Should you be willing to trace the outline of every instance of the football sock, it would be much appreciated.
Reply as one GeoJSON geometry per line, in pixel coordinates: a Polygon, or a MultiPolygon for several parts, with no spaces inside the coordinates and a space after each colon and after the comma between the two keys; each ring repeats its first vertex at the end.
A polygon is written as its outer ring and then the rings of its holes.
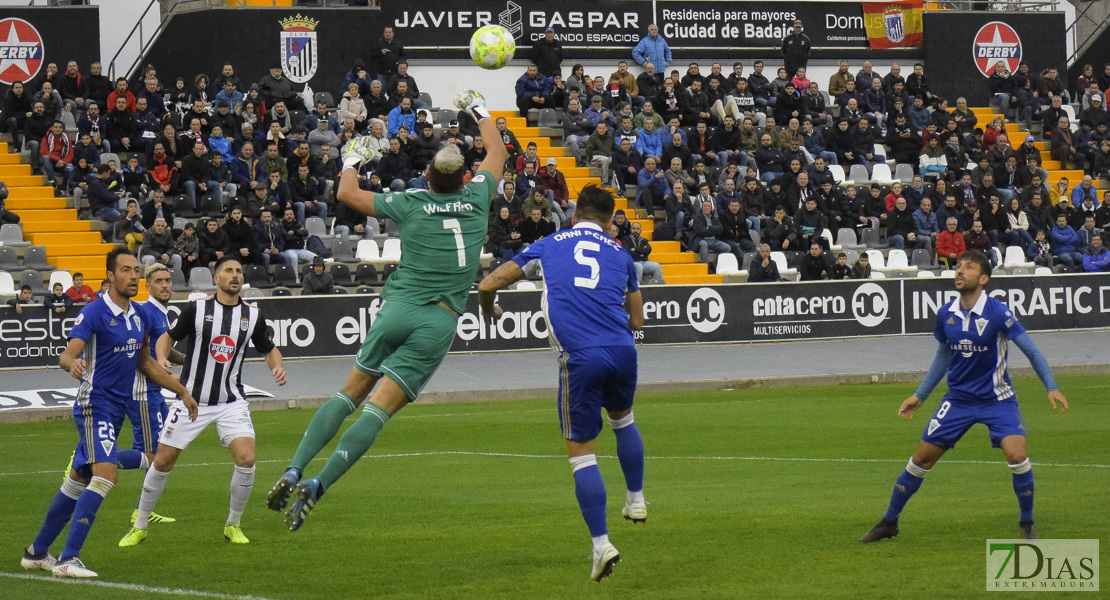
{"type": "Polygon", "coordinates": [[[88,486],[81,494],[77,500],[73,514],[73,523],[70,529],[63,552],[58,561],[64,561],[79,555],[90,529],[96,518],[96,514],[106,496],[115,485],[111,482],[101,477],[93,476],[88,486]]]}
{"type": "Polygon", "coordinates": [[[638,501],[643,502],[644,449],[641,435],[634,421],[632,412],[620,419],[608,419],[616,438],[618,459],[624,475],[627,490],[630,494],[638,493],[638,501]]]}
{"type": "Polygon", "coordinates": [[[367,402],[360,417],[347,429],[341,437],[335,450],[317,477],[322,485],[322,490],[328,489],[360,458],[370,449],[379,433],[389,420],[390,416],[384,409],[371,402],[367,402]]]}
{"type": "Polygon", "coordinates": [[[888,521],[896,521],[911,496],[919,489],[928,470],[917,466],[911,459],[908,463],[904,471],[897,480],[892,494],[888,510],[883,518],[888,521]]]}
{"type": "Polygon", "coordinates": [[[125,470],[144,469],[150,465],[143,453],[138,450],[122,450],[117,453],[120,468],[125,470]]]}
{"type": "Polygon", "coordinates": [[[591,537],[595,539],[595,548],[598,548],[597,538],[607,535],[607,528],[605,511],[606,507],[606,491],[594,453],[570,458],[575,484],[575,491],[581,512],[589,530],[591,537]]]}
{"type": "Polygon", "coordinates": [[[86,488],[86,484],[67,478],[50,504],[44,522],[32,545],[27,551],[31,554],[36,555],[48,552],[49,548],[53,543],[69,521],[80,497],[86,488]]]}
{"type": "Polygon", "coordinates": [[[230,507],[228,519],[225,525],[238,525],[250,496],[253,486],[255,475],[255,466],[246,467],[235,466],[230,485],[230,507]]]}
{"type": "Polygon", "coordinates": [[[1010,464],[1009,467],[1013,473],[1013,488],[1018,499],[1020,514],[1020,521],[1025,522],[1033,522],[1034,490],[1034,478],[1031,464],[1028,458],[1022,462],[1017,464],[1010,464]]]}
{"type": "Polygon", "coordinates": [[[148,469],[143,483],[143,487],[138,506],[138,514],[134,526],[141,529],[146,529],[148,526],[148,520],[155,507],[157,502],[164,490],[169,473],[160,471],[155,468],[148,469]]]}
{"type": "Polygon", "coordinates": [[[336,434],[341,426],[344,420],[356,410],[357,404],[345,393],[340,391],[327,401],[315,414],[289,466],[295,469],[300,473],[304,471],[305,467],[336,434]]]}

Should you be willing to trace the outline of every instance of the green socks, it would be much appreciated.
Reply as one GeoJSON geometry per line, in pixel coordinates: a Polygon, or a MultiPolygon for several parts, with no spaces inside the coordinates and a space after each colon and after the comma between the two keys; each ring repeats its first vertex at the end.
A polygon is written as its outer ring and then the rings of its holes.
{"type": "Polygon", "coordinates": [[[384,409],[372,403],[367,402],[360,417],[344,432],[335,450],[317,477],[325,490],[329,489],[351,466],[369,450],[379,433],[391,417],[384,409]]]}
{"type": "Polygon", "coordinates": [[[356,410],[357,405],[348,395],[340,391],[321,407],[314,416],[289,466],[303,473],[307,465],[330,441],[337,433],[344,420],[356,410]]]}

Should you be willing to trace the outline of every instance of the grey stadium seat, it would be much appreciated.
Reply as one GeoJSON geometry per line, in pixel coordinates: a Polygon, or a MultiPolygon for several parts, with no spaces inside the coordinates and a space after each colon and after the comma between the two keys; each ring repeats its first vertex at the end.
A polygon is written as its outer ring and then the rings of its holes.
{"type": "Polygon", "coordinates": [[[25,269],[34,269],[40,271],[51,271],[55,268],[47,263],[46,250],[44,246],[31,246],[25,251],[23,265],[25,269]]]}
{"type": "Polygon", "coordinates": [[[18,224],[5,224],[0,227],[0,245],[7,246],[30,246],[30,241],[24,241],[22,227],[18,224]]]}

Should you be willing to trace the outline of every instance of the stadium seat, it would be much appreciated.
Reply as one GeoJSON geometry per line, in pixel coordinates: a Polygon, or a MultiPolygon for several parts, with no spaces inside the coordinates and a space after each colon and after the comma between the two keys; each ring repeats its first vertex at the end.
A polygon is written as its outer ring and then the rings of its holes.
{"type": "Polygon", "coordinates": [[[398,266],[396,263],[387,263],[382,272],[382,283],[384,284],[387,280],[390,275],[397,270],[398,266]]]}
{"type": "Polygon", "coordinates": [[[364,263],[357,266],[355,272],[355,283],[360,286],[373,285],[378,285],[381,283],[378,277],[378,273],[375,265],[364,263]]]}
{"type": "Polygon", "coordinates": [[[327,229],[326,224],[322,218],[314,216],[306,218],[305,223],[305,227],[309,235],[315,235],[319,237],[323,240],[329,237],[327,233],[327,229]]]}
{"type": "MultiPolygon", "coordinates": [[[[180,215],[186,217],[196,217],[198,214],[189,198],[183,195],[178,195],[173,200],[173,208],[176,215],[180,215]]],[[[198,223],[198,230],[200,226],[198,223]]]]}
{"type": "Polygon", "coordinates": [[[1038,276],[1047,275],[1052,275],[1054,274],[1051,268],[1042,266],[1040,267],[1036,267],[1035,272],[1034,270],[1034,275],[1038,276]]]}
{"type": "Polygon", "coordinates": [[[433,102],[430,94],[426,92],[422,92],[419,96],[419,99],[425,103],[429,108],[433,106],[433,102]]]}
{"type": "Polygon", "coordinates": [[[64,126],[66,133],[72,135],[77,133],[78,131],[76,120],[72,112],[63,110],[61,113],[60,119],[64,126]]]}
{"type": "Polygon", "coordinates": [[[48,287],[51,291],[55,283],[61,283],[64,290],[72,287],[73,282],[72,277],[70,272],[66,270],[55,270],[50,275],[48,287]]]}
{"type": "Polygon", "coordinates": [[[870,249],[866,251],[872,271],[881,270],[885,268],[885,256],[878,250],[870,249]]]}
{"type": "Polygon", "coordinates": [[[339,263],[333,263],[331,266],[329,271],[336,285],[349,285],[352,281],[352,274],[349,267],[345,264],[339,263]]]}
{"type": "Polygon", "coordinates": [[[874,181],[888,184],[894,181],[894,177],[891,172],[890,167],[885,164],[875,164],[872,169],[871,180],[874,181]]]}
{"type": "Polygon", "coordinates": [[[270,283],[268,270],[263,266],[255,264],[249,264],[243,266],[244,272],[244,281],[255,288],[265,288],[274,287],[270,283]]]}
{"type": "Polygon", "coordinates": [[[559,116],[554,109],[548,108],[541,108],[539,114],[538,123],[538,127],[555,128],[560,128],[561,126],[559,119],[559,116]]]}
{"type": "MultiPolygon", "coordinates": [[[[906,272],[911,274],[916,272],[918,268],[909,264],[908,258],[904,250],[891,249],[886,258],[886,266],[879,269],[888,272],[906,272]]],[[[873,270],[876,268],[873,265],[873,270]]]]}
{"type": "Polygon", "coordinates": [[[189,220],[179,216],[175,216],[172,225],[172,229],[182,231],[189,220]]]}
{"type": "Polygon", "coordinates": [[[843,250],[847,259],[846,263],[850,266],[854,265],[859,258],[859,252],[855,249],[848,248],[843,250]]]}
{"type": "Polygon", "coordinates": [[[335,240],[331,249],[333,261],[351,264],[359,262],[354,256],[351,242],[347,239],[340,238],[335,240]]]}
{"type": "Polygon", "coordinates": [[[377,243],[373,240],[360,240],[358,243],[355,256],[358,261],[363,262],[369,262],[378,261],[381,259],[377,243]]]}
{"type": "Polygon", "coordinates": [[[934,278],[937,276],[934,272],[926,270],[922,270],[917,272],[916,277],[919,278],[934,278]]]}
{"type": "Polygon", "coordinates": [[[912,264],[916,266],[919,269],[930,269],[933,267],[932,256],[926,249],[914,249],[912,255],[912,264]]]}
{"type": "Polygon", "coordinates": [[[441,109],[436,113],[435,123],[440,124],[446,129],[450,121],[455,120],[457,116],[455,112],[449,109],[441,109]]]}
{"type": "Polygon", "coordinates": [[[788,279],[792,279],[797,276],[797,269],[793,268],[789,268],[785,254],[780,251],[771,251],[770,256],[771,260],[775,262],[781,276],[788,279]]]}
{"type": "Polygon", "coordinates": [[[20,287],[26,285],[30,285],[34,295],[41,295],[46,291],[44,286],[42,274],[38,271],[34,270],[23,270],[20,275],[20,287]]]}
{"type": "Polygon", "coordinates": [[[195,291],[190,293],[187,298],[189,302],[194,302],[206,298],[208,294],[202,291],[195,291]]]}
{"type": "Polygon", "coordinates": [[[0,297],[12,296],[16,295],[14,281],[11,274],[5,271],[0,271],[0,297]]]}
{"type": "Polygon", "coordinates": [[[275,286],[297,286],[297,274],[295,268],[289,265],[279,264],[274,268],[273,275],[273,282],[275,286]]]}
{"type": "Polygon", "coordinates": [[[831,232],[828,228],[824,228],[821,233],[821,237],[827,241],[829,248],[832,252],[838,252],[842,249],[841,246],[835,244],[831,232]]]}
{"type": "Polygon", "coordinates": [[[515,286],[514,290],[537,290],[538,286],[534,282],[526,280],[518,282],[515,286]]]}
{"type": "Polygon", "coordinates": [[[201,199],[200,203],[201,207],[200,209],[202,213],[210,217],[220,216],[224,214],[224,210],[221,197],[206,194],[201,199]]]}
{"type": "Polygon", "coordinates": [[[5,224],[0,227],[0,245],[7,246],[29,246],[30,242],[24,240],[23,236],[22,227],[18,224],[5,224]]]}
{"type": "Polygon", "coordinates": [[[213,290],[215,287],[211,271],[206,267],[195,267],[190,270],[189,279],[189,287],[193,290],[213,290]]]}
{"type": "Polygon", "coordinates": [[[14,249],[0,246],[0,270],[13,271],[21,269],[18,263],[18,255],[14,249]]]}
{"type": "Polygon", "coordinates": [[[399,262],[401,259],[401,240],[398,238],[390,238],[385,241],[382,249],[381,260],[388,262],[399,262]]]}
{"type": "Polygon", "coordinates": [[[328,92],[319,92],[314,95],[314,99],[316,103],[324,102],[328,109],[337,107],[336,106],[333,96],[328,92]]]}
{"type": "Polygon", "coordinates": [[[171,277],[171,281],[175,290],[180,292],[184,290],[187,286],[184,273],[181,269],[169,269],[171,277]]]}
{"type": "Polygon", "coordinates": [[[869,248],[876,248],[883,247],[879,240],[879,230],[876,228],[864,228],[861,233],[861,242],[864,247],[869,248]]]}
{"type": "Polygon", "coordinates": [[[291,290],[283,287],[279,287],[272,290],[271,295],[273,297],[290,297],[294,295],[291,290]]]}
{"type": "Polygon", "coordinates": [[[741,272],[746,274],[749,269],[751,263],[756,255],[756,252],[748,252],[744,254],[743,259],[740,265],[741,269],[741,272]]]}
{"type": "Polygon", "coordinates": [[[381,234],[381,229],[379,221],[376,217],[367,217],[366,226],[367,231],[373,238],[381,234]]]}
{"type": "Polygon", "coordinates": [[[730,252],[726,252],[718,255],[716,266],[716,275],[740,275],[740,270],[736,256],[730,252]]]}
{"type": "Polygon", "coordinates": [[[859,243],[857,239],[856,233],[854,228],[839,228],[837,235],[837,246],[839,246],[843,249],[862,249],[866,247],[865,245],[859,243]]]}
{"type": "Polygon", "coordinates": [[[752,240],[757,249],[762,243],[759,232],[749,228],[749,236],[752,240]]]}
{"type": "Polygon", "coordinates": [[[896,164],[894,175],[894,179],[906,184],[911,183],[914,175],[913,166],[907,163],[896,164]]]}
{"type": "Polygon", "coordinates": [[[870,279],[885,279],[886,275],[882,272],[878,271],[872,271],[870,279]]]}
{"type": "Polygon", "coordinates": [[[838,185],[848,184],[853,183],[848,180],[843,167],[839,165],[828,165],[827,168],[838,185]]]}
{"type": "Polygon", "coordinates": [[[1036,267],[1035,263],[1028,261],[1026,256],[1021,247],[1016,246],[1008,246],[1006,250],[1003,266],[1008,269],[1015,268],[1021,268],[1026,270],[1025,274],[1029,274],[1028,269],[1032,269],[1036,267]]]}
{"type": "Polygon", "coordinates": [[[260,298],[265,297],[265,293],[261,290],[255,287],[251,287],[243,291],[242,296],[244,298],[260,298]]]}
{"type": "Polygon", "coordinates": [[[347,289],[343,287],[334,287],[332,293],[335,294],[347,294],[349,293],[347,289]]]}
{"type": "Polygon", "coordinates": [[[1021,267],[1015,267],[1011,269],[1009,274],[1015,276],[1020,276],[1022,275],[1027,276],[1031,274],[1027,268],[1021,267]]]}
{"type": "Polygon", "coordinates": [[[871,181],[870,177],[865,166],[861,164],[852,164],[849,170],[849,180],[854,184],[859,184],[871,181]]]}
{"type": "Polygon", "coordinates": [[[51,271],[56,268],[47,263],[46,248],[43,246],[32,246],[26,249],[23,259],[23,265],[25,269],[34,269],[40,271],[51,271]]]}
{"type": "Polygon", "coordinates": [[[366,286],[361,286],[356,289],[355,294],[372,294],[376,293],[374,289],[370,287],[366,286]]]}
{"type": "Polygon", "coordinates": [[[114,153],[102,153],[100,156],[100,160],[101,164],[108,164],[110,160],[116,160],[116,172],[121,174],[123,170],[123,166],[118,155],[114,153]]]}
{"type": "Polygon", "coordinates": [[[990,249],[992,254],[994,258],[994,265],[1003,265],[1003,257],[1000,251],[997,247],[991,247],[990,249]]]}

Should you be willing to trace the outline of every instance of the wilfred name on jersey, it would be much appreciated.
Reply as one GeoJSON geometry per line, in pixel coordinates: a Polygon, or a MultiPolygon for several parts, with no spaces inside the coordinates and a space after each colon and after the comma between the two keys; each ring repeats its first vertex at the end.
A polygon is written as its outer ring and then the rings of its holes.
{"type": "Polygon", "coordinates": [[[440,213],[449,213],[472,212],[476,209],[471,203],[467,202],[454,201],[443,204],[429,203],[423,205],[423,210],[429,215],[440,213]]]}

